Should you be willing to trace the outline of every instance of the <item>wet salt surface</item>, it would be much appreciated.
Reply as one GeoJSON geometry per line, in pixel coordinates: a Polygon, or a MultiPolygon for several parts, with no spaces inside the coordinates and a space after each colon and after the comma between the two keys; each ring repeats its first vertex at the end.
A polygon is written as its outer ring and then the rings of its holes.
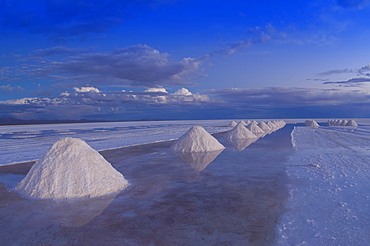
{"type": "Polygon", "coordinates": [[[25,175],[30,165],[0,167],[0,236],[2,245],[38,245],[42,244],[63,245],[270,245],[275,243],[275,226],[283,212],[282,205],[287,196],[286,185],[287,181],[285,161],[294,151],[291,145],[290,136],[293,125],[288,126],[253,143],[242,151],[238,151],[222,137],[221,133],[215,135],[227,148],[218,155],[214,153],[209,156],[190,156],[182,157],[168,149],[173,142],[164,142],[105,151],[101,152],[107,160],[130,181],[130,187],[118,194],[92,199],[75,199],[59,201],[41,200],[33,200],[21,196],[12,189],[25,175]]]}

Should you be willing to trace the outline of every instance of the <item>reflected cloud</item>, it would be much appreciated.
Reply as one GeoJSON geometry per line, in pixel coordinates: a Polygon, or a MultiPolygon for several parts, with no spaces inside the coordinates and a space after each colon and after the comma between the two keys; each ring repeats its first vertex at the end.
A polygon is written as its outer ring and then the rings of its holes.
{"type": "Polygon", "coordinates": [[[253,143],[257,141],[258,139],[259,138],[256,138],[252,139],[227,139],[228,143],[234,147],[237,151],[242,151],[253,143]]]}
{"type": "Polygon", "coordinates": [[[184,162],[190,166],[196,171],[199,172],[205,169],[210,163],[214,161],[219,154],[224,150],[222,148],[221,150],[205,152],[175,152],[178,157],[184,162]]]}

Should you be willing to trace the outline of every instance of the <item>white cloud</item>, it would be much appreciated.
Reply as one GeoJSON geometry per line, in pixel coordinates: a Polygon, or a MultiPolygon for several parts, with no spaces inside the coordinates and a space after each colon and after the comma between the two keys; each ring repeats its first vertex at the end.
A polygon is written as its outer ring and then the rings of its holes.
{"type": "Polygon", "coordinates": [[[76,92],[81,93],[90,92],[94,92],[98,93],[100,92],[99,89],[98,89],[94,87],[83,87],[79,88],[75,87],[73,88],[76,92]]]}
{"type": "Polygon", "coordinates": [[[178,95],[191,96],[192,94],[189,90],[185,88],[182,88],[178,90],[174,93],[174,95],[178,95]]]}
{"type": "Polygon", "coordinates": [[[159,92],[168,93],[166,89],[162,87],[157,87],[159,88],[149,88],[144,91],[146,92],[159,92]]]}

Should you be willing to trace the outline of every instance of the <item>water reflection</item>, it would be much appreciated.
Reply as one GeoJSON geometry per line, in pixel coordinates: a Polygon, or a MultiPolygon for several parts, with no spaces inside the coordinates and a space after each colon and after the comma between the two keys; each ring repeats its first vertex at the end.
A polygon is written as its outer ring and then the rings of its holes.
{"type": "Polygon", "coordinates": [[[70,227],[79,227],[84,225],[92,221],[95,217],[99,215],[108,207],[119,192],[99,197],[89,198],[65,199],[61,200],[49,201],[43,204],[46,207],[43,211],[53,217],[54,221],[63,226],[70,227]]]}
{"type": "Polygon", "coordinates": [[[184,162],[191,166],[195,171],[199,172],[205,169],[210,163],[214,161],[217,156],[223,151],[223,149],[221,150],[206,152],[175,152],[177,156],[179,156],[183,162],[184,162]]]}
{"type": "Polygon", "coordinates": [[[252,139],[227,139],[228,143],[234,147],[237,151],[242,151],[253,143],[257,141],[258,139],[259,138],[256,138],[252,139]]]}

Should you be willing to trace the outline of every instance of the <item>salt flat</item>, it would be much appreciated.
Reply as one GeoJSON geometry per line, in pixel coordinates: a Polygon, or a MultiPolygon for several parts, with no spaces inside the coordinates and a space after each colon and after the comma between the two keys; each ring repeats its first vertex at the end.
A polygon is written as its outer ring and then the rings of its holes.
{"type": "MultiPolygon", "coordinates": [[[[45,154],[55,142],[65,137],[69,137],[80,138],[88,143],[92,147],[97,150],[104,150],[148,143],[166,141],[178,138],[193,126],[198,125],[204,127],[209,133],[213,133],[225,131],[232,129],[232,127],[226,127],[232,120],[184,120],[182,121],[139,121],[125,122],[91,123],[55,124],[33,125],[18,125],[0,126],[0,165],[4,165],[9,164],[37,160],[45,154]]],[[[287,122],[296,122],[297,120],[287,120],[287,122]]]]}
{"type": "MultiPolygon", "coordinates": [[[[19,126],[0,127],[0,148],[1,164],[6,164],[37,159],[45,153],[57,139],[67,136],[80,137],[97,149],[112,149],[103,153],[120,172],[128,174],[132,187],[116,197],[98,199],[92,203],[81,200],[82,205],[57,203],[52,206],[47,202],[26,200],[13,191],[9,193],[3,184],[10,190],[24,177],[25,173],[19,173],[0,175],[2,200],[0,212],[4,215],[3,226],[8,232],[14,230],[10,235],[2,234],[10,243],[20,231],[28,230],[31,234],[46,229],[42,235],[48,240],[54,241],[50,234],[58,240],[86,240],[85,235],[94,235],[98,228],[115,238],[123,229],[135,236],[125,235],[127,243],[146,245],[153,236],[164,235],[163,241],[172,243],[182,239],[189,243],[202,240],[200,245],[207,245],[207,237],[212,243],[223,242],[234,243],[241,239],[248,240],[255,245],[367,245],[370,241],[370,192],[370,131],[369,120],[358,121],[360,127],[330,127],[317,120],[321,126],[316,128],[301,125],[288,126],[290,130],[279,131],[257,141],[242,151],[232,150],[232,146],[223,140],[227,147],[222,153],[208,159],[214,162],[202,166],[180,166],[182,160],[167,150],[169,146],[167,142],[155,149],[140,145],[137,150],[128,148],[116,149],[121,146],[139,145],[145,143],[165,141],[179,137],[194,125],[202,125],[208,131],[212,133],[230,130],[230,120],[108,123],[19,126]],[[162,226],[168,222],[174,226],[171,235],[167,238],[168,230],[162,226]],[[28,222],[29,218],[36,219],[41,227],[33,228],[28,222]],[[281,151],[286,142],[291,143],[295,149],[281,151]],[[81,233],[70,228],[71,224],[79,226],[83,224],[81,233]],[[16,221],[12,213],[24,213],[16,221]],[[261,241],[266,232],[269,236],[267,241],[261,241]],[[83,206],[87,209],[82,211],[72,209],[83,206]],[[170,216],[174,216],[184,221],[173,221],[170,216]],[[133,224],[119,224],[121,219],[133,224]],[[242,206],[252,206],[249,210],[244,210],[242,206]],[[40,213],[40,208],[45,208],[45,213],[40,213]],[[273,212],[270,217],[265,211],[273,212]],[[206,211],[212,211],[214,218],[206,211]],[[134,234],[141,228],[141,234],[134,234]],[[228,231],[228,226],[236,229],[228,231]],[[145,229],[138,224],[145,224],[145,229]],[[37,219],[38,214],[44,216],[37,219]],[[190,223],[186,227],[183,222],[190,223]],[[127,200],[133,197],[137,200],[127,200]],[[274,188],[267,188],[279,184],[274,188]]],[[[96,242],[104,243],[105,238],[99,237],[96,242]]],[[[292,120],[291,123],[302,122],[305,120],[292,120]]],[[[162,242],[158,238],[154,243],[162,242]]]]}
{"type": "Polygon", "coordinates": [[[369,190],[370,184],[370,126],[362,126],[357,128],[349,127],[321,127],[317,128],[305,127],[296,127],[292,133],[292,141],[295,151],[287,163],[287,172],[289,179],[288,188],[290,196],[286,203],[287,212],[283,216],[278,229],[279,238],[278,245],[369,245],[370,239],[370,194],[369,190]]]}

